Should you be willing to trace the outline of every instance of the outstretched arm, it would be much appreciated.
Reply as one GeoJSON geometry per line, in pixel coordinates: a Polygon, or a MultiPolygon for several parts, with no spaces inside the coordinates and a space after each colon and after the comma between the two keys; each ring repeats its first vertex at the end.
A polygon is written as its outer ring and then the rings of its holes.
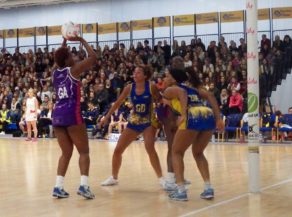
{"type": "Polygon", "coordinates": [[[90,45],[84,39],[80,37],[76,37],[69,40],[76,41],[80,41],[85,48],[88,54],[88,58],[87,58],[80,62],[75,64],[71,69],[71,73],[73,77],[78,79],[83,72],[90,69],[95,62],[96,60],[96,55],[94,51],[90,45]]]}

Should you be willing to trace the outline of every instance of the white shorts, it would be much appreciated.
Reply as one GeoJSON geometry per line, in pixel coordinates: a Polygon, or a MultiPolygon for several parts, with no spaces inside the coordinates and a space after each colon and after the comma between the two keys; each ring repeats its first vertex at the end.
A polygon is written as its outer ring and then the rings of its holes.
{"type": "Polygon", "coordinates": [[[25,117],[25,120],[28,121],[37,121],[37,114],[35,113],[27,113],[25,117]]]}

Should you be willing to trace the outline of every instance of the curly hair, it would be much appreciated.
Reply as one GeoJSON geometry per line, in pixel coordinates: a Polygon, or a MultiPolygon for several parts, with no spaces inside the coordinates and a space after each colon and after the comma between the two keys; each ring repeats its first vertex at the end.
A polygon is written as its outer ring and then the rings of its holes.
{"type": "Polygon", "coordinates": [[[142,69],[143,72],[146,77],[146,80],[148,80],[152,77],[153,73],[153,70],[151,66],[147,65],[140,65],[136,67],[142,69]]]}
{"type": "Polygon", "coordinates": [[[66,61],[69,57],[70,53],[68,49],[65,47],[61,47],[57,49],[54,55],[54,59],[56,63],[60,68],[61,66],[61,68],[66,66],[66,61]]]}
{"type": "Polygon", "coordinates": [[[202,83],[199,78],[198,73],[191,67],[187,67],[186,70],[187,74],[189,78],[189,82],[193,87],[197,88],[201,86],[202,84],[202,83]]]}

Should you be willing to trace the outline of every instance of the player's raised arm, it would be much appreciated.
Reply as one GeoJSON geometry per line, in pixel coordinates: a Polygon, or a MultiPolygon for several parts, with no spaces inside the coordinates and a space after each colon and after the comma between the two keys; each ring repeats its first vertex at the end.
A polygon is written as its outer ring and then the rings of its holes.
{"type": "Polygon", "coordinates": [[[96,54],[92,48],[87,42],[87,41],[80,37],[76,37],[74,38],[70,38],[71,41],[80,41],[85,48],[88,54],[88,58],[87,58],[80,62],[73,65],[71,69],[71,73],[73,77],[78,78],[79,78],[82,73],[87,70],[88,70],[92,67],[96,60],[97,59],[96,54]]]}

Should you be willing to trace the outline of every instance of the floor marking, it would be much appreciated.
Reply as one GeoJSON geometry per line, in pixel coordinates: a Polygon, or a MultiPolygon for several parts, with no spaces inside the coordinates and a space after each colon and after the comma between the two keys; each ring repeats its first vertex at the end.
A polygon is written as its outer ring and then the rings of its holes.
{"type": "MultiPolygon", "coordinates": [[[[212,205],[196,210],[192,211],[182,215],[179,216],[181,217],[185,217],[199,213],[205,211],[209,209],[223,205],[245,197],[249,195],[249,193],[245,193],[245,194],[240,195],[227,200],[222,201],[212,205]]],[[[261,187],[261,191],[264,191],[281,185],[286,184],[290,182],[292,182],[292,178],[285,180],[275,184],[262,188],[261,187]]]]}

